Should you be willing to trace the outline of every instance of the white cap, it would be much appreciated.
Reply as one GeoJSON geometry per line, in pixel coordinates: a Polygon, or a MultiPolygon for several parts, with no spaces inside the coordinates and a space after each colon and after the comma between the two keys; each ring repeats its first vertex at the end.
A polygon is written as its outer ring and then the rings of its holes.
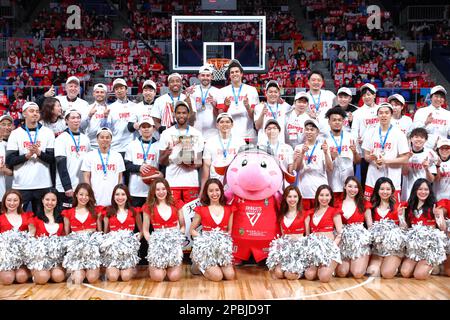
{"type": "Polygon", "coordinates": [[[393,112],[393,107],[390,103],[384,102],[380,104],[377,109],[377,114],[378,112],[378,111],[380,108],[387,107],[391,109],[391,112],[393,112]]]}
{"type": "Polygon", "coordinates": [[[113,134],[112,132],[109,128],[105,127],[102,127],[98,129],[97,132],[96,136],[98,137],[99,134],[104,131],[108,132],[111,136],[112,138],[113,134]]]}
{"type": "Polygon", "coordinates": [[[226,112],[222,112],[224,113],[220,113],[217,117],[216,122],[217,124],[221,119],[226,117],[230,119],[233,123],[233,119],[231,115],[232,114],[230,114],[226,112]]]}
{"type": "Polygon", "coordinates": [[[378,92],[377,91],[374,85],[370,83],[368,83],[364,84],[364,85],[360,87],[360,91],[361,91],[365,88],[367,88],[374,93],[378,92]]]}
{"type": "Polygon", "coordinates": [[[318,120],[312,119],[307,119],[304,123],[304,127],[306,127],[306,125],[310,124],[314,125],[317,129],[319,129],[319,125],[317,121],[318,120]]]}
{"type": "Polygon", "coordinates": [[[207,73],[212,74],[213,72],[213,68],[209,65],[204,65],[199,68],[199,72],[198,72],[199,74],[203,73],[207,73]]]}
{"type": "Polygon", "coordinates": [[[145,80],[142,87],[143,88],[147,87],[145,86],[149,86],[152,87],[155,91],[157,87],[155,83],[155,82],[149,79],[150,80],[145,80]]]}
{"type": "Polygon", "coordinates": [[[268,81],[265,87],[266,92],[267,91],[270,85],[271,86],[275,86],[279,89],[277,90],[280,90],[280,87],[277,81],[273,80],[269,80],[271,81],[268,81]]]}
{"type": "Polygon", "coordinates": [[[352,96],[352,92],[349,88],[345,87],[341,87],[337,92],[337,96],[338,95],[341,93],[348,94],[346,95],[352,96]]]}
{"type": "Polygon", "coordinates": [[[432,88],[430,92],[430,96],[437,92],[442,92],[446,95],[447,95],[447,91],[446,90],[443,86],[439,85],[437,85],[432,88]]]}
{"type": "Polygon", "coordinates": [[[146,116],[145,116],[141,118],[139,122],[139,128],[142,124],[146,123],[152,126],[155,126],[154,122],[152,117],[146,116]]]}
{"type": "Polygon", "coordinates": [[[441,148],[443,146],[450,146],[450,140],[448,139],[439,139],[437,143],[437,149],[441,148]]]}
{"type": "Polygon", "coordinates": [[[12,121],[10,122],[14,122],[14,119],[9,115],[5,114],[1,116],[0,117],[0,122],[6,119],[12,121]]]}
{"type": "Polygon", "coordinates": [[[307,92],[303,91],[301,92],[296,93],[295,98],[294,96],[294,101],[295,101],[301,98],[306,98],[309,102],[309,97],[307,92]]]}
{"type": "Polygon", "coordinates": [[[78,77],[74,76],[70,76],[66,81],[66,85],[70,83],[71,82],[77,82],[78,86],[80,83],[80,81],[78,77]]]}
{"type": "Polygon", "coordinates": [[[93,89],[94,91],[97,90],[102,90],[106,92],[108,91],[107,86],[105,84],[101,83],[96,83],[98,84],[95,84],[93,89]]]}
{"type": "Polygon", "coordinates": [[[178,78],[182,79],[182,76],[178,73],[173,73],[169,75],[167,79],[168,83],[170,80],[170,79],[174,77],[178,77],[178,78]]]}
{"type": "Polygon", "coordinates": [[[26,102],[22,107],[22,112],[23,112],[28,108],[32,106],[36,106],[38,108],[40,107],[34,102],[26,102]]]}
{"type": "Polygon", "coordinates": [[[66,119],[69,115],[71,112],[75,112],[79,114],[81,118],[81,113],[78,109],[72,108],[71,109],[67,109],[64,114],[64,119],[66,119]]]}
{"type": "Polygon", "coordinates": [[[114,80],[113,83],[112,88],[114,89],[116,85],[122,85],[126,87],[127,87],[127,84],[125,80],[121,78],[118,78],[114,80]]]}
{"type": "Polygon", "coordinates": [[[399,94],[394,94],[388,97],[388,102],[390,102],[390,101],[395,99],[397,100],[403,105],[405,104],[405,100],[403,96],[399,94]]]}

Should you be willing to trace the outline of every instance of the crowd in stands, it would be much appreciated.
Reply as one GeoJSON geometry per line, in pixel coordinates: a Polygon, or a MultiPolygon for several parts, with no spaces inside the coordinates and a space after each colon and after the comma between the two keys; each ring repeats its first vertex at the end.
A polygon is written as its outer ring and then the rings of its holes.
{"type": "Polygon", "coordinates": [[[450,24],[449,20],[445,20],[441,21],[428,22],[416,23],[411,23],[409,30],[409,35],[412,39],[417,40],[433,40],[437,42],[441,42],[439,45],[448,46],[450,42],[450,24]]]}

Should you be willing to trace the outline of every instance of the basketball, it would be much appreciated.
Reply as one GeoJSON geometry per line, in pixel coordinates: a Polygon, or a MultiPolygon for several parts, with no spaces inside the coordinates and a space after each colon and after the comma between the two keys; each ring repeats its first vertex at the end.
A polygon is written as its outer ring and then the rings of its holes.
{"type": "Polygon", "coordinates": [[[145,184],[149,185],[153,182],[154,178],[150,178],[153,176],[158,173],[158,169],[152,166],[148,167],[147,168],[144,172],[141,172],[141,176],[142,180],[145,184]]]}

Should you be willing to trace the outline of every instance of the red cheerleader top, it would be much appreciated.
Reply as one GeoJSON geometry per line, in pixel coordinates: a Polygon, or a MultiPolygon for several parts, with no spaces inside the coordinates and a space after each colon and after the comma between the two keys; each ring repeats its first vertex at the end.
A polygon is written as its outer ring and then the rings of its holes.
{"type": "MultiPolygon", "coordinates": [[[[75,208],[69,208],[71,209],[62,210],[61,215],[69,219],[71,231],[76,232],[92,229],[97,229],[97,219],[92,216],[92,214],[89,214],[87,218],[84,222],[79,221],[76,217],[75,212],[75,208]]],[[[96,206],[95,211],[97,215],[101,215],[103,210],[104,210],[104,207],[100,206],[96,206]]]]}
{"type": "MultiPolygon", "coordinates": [[[[125,230],[134,231],[135,229],[136,223],[136,219],[133,215],[133,213],[129,208],[127,211],[127,215],[126,219],[122,222],[118,221],[117,215],[112,215],[114,216],[107,217],[107,207],[105,207],[105,208],[102,212],[102,216],[108,218],[109,226],[109,230],[112,231],[125,230]]],[[[136,214],[140,213],[141,209],[142,208],[133,208],[136,214]]]]}
{"type": "MultiPolygon", "coordinates": [[[[48,230],[45,222],[37,217],[33,217],[30,223],[34,225],[36,229],[35,235],[36,237],[45,236],[50,236],[49,230],[48,230]]],[[[64,234],[64,224],[62,223],[58,223],[58,227],[57,232],[52,235],[59,236],[63,236],[64,234]]]]}
{"type": "Polygon", "coordinates": [[[441,199],[441,200],[437,202],[436,207],[442,207],[446,209],[447,213],[447,218],[449,218],[450,216],[450,199],[441,199]]]}
{"type": "MultiPolygon", "coordinates": [[[[24,212],[20,214],[20,215],[22,219],[22,223],[19,228],[18,230],[21,231],[28,231],[28,225],[30,224],[33,217],[33,212],[24,212]]],[[[7,218],[5,213],[1,213],[3,214],[0,214],[0,233],[15,229],[14,228],[12,224],[11,224],[7,218]]]]}
{"type": "Polygon", "coordinates": [[[288,228],[286,225],[284,219],[284,217],[282,218],[280,223],[281,229],[283,234],[300,234],[304,235],[305,233],[305,215],[299,214],[297,214],[292,223],[288,228]]]}
{"type": "Polygon", "coordinates": [[[168,220],[164,220],[159,213],[157,208],[155,205],[154,209],[154,213],[153,216],[147,204],[143,204],[145,205],[141,208],[143,213],[148,215],[150,219],[150,221],[154,229],[167,228],[177,227],[178,223],[178,213],[177,215],[178,210],[175,206],[171,206],[171,214],[168,220]]]}
{"type": "MultiPolygon", "coordinates": [[[[411,225],[416,225],[420,223],[422,223],[422,225],[429,226],[435,226],[436,222],[434,218],[430,214],[431,209],[427,211],[429,212],[423,212],[423,210],[418,211],[419,215],[417,217],[414,213],[412,209],[405,213],[408,214],[408,220],[410,221],[411,225]]],[[[401,202],[401,205],[406,208],[408,204],[407,202],[401,202]]]]}
{"type": "Polygon", "coordinates": [[[314,224],[313,218],[315,210],[315,209],[308,210],[308,214],[310,215],[310,224],[309,222],[311,234],[312,233],[321,232],[332,232],[334,229],[334,223],[333,219],[336,215],[340,214],[340,210],[337,209],[333,207],[328,207],[321,219],[317,225],[314,224]]]}
{"type": "MultiPolygon", "coordinates": [[[[342,203],[340,204],[341,214],[341,218],[344,225],[358,223],[364,223],[365,221],[365,219],[364,212],[360,212],[360,211],[357,206],[355,209],[355,210],[351,216],[347,219],[344,215],[343,211],[342,210],[342,203]]],[[[366,201],[365,206],[365,210],[371,207],[367,203],[366,201]]]]}
{"type": "Polygon", "coordinates": [[[222,231],[226,232],[228,227],[229,220],[232,213],[232,207],[228,205],[224,205],[224,213],[222,219],[218,225],[212,217],[208,206],[199,206],[194,209],[195,213],[197,213],[201,218],[202,231],[210,231],[213,229],[218,228],[222,231]]]}

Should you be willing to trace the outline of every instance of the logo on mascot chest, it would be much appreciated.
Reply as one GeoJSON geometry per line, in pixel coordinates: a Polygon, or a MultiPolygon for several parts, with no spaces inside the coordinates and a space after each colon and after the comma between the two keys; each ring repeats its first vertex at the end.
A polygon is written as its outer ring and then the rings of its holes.
{"type": "Polygon", "coordinates": [[[242,237],[243,236],[245,232],[244,228],[239,228],[239,233],[242,237]]]}
{"type": "Polygon", "coordinates": [[[249,206],[247,207],[246,208],[246,214],[252,226],[254,227],[262,213],[262,209],[261,207],[257,207],[249,206]]]}

